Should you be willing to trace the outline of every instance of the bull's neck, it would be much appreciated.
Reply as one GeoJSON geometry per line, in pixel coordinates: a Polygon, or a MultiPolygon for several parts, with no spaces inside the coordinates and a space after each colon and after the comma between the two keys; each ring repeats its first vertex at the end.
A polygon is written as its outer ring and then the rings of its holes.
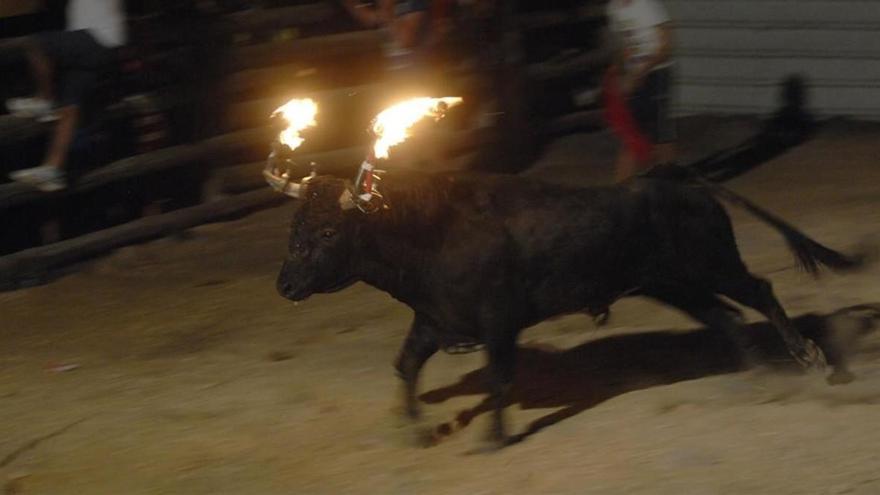
{"type": "Polygon", "coordinates": [[[419,236],[399,226],[393,227],[371,222],[365,226],[360,235],[360,248],[356,256],[355,271],[361,280],[379,289],[387,292],[398,300],[412,304],[424,296],[424,272],[430,264],[431,252],[429,248],[419,236]]]}

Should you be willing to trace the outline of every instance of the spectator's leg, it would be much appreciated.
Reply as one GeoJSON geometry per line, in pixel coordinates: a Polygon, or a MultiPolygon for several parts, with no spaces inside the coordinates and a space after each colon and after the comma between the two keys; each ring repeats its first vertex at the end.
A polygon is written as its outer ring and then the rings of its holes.
{"type": "Polygon", "coordinates": [[[650,157],[641,163],[633,156],[628,157],[622,156],[618,159],[617,176],[618,180],[643,172],[655,165],[670,163],[674,162],[676,158],[676,133],[672,116],[671,99],[671,88],[672,74],[670,68],[662,68],[649,73],[642,85],[629,96],[628,101],[632,114],[640,130],[651,139],[653,144],[650,157]]]}
{"type": "Polygon", "coordinates": [[[48,101],[52,101],[54,97],[53,88],[53,84],[54,72],[52,63],[49,58],[37,43],[30,41],[26,43],[26,54],[30,69],[36,84],[36,96],[48,101]]]}
{"type": "Polygon", "coordinates": [[[78,124],[80,116],[80,108],[75,105],[66,105],[58,110],[59,120],[54,130],[44,163],[40,166],[16,171],[11,173],[9,177],[16,181],[31,185],[45,192],[51,192],[65,189],[67,185],[63,169],[66,161],[68,151],[78,124]]]}
{"type": "MultiPolygon", "coordinates": [[[[651,97],[654,86],[650,75],[641,85],[631,91],[626,97],[625,108],[615,118],[619,119],[617,132],[621,136],[622,142],[616,166],[616,181],[622,181],[639,173],[651,167],[656,153],[657,119],[656,100],[651,97]]],[[[612,106],[609,111],[614,111],[612,106]]]]}
{"type": "Polygon", "coordinates": [[[673,74],[671,68],[662,68],[655,72],[656,91],[654,95],[656,103],[655,107],[657,123],[655,136],[656,144],[654,148],[654,156],[655,164],[664,164],[673,163],[676,159],[676,131],[672,108],[672,86],[673,74]]]}
{"type": "Polygon", "coordinates": [[[414,49],[420,45],[421,39],[424,35],[423,31],[428,21],[428,13],[425,11],[412,11],[396,17],[392,25],[392,30],[396,43],[401,47],[407,49],[414,49]]]}
{"type": "Polygon", "coordinates": [[[36,88],[35,94],[30,97],[21,97],[11,98],[6,101],[6,107],[12,114],[24,117],[52,120],[52,109],[54,97],[54,80],[55,68],[50,57],[42,47],[40,39],[29,37],[22,42],[21,46],[25,53],[31,75],[34,81],[36,88]]]}
{"type": "MultiPolygon", "coordinates": [[[[109,57],[109,51],[101,45],[87,31],[70,31],[55,33],[45,33],[37,39],[37,45],[48,61],[49,75],[56,71],[59,75],[57,87],[52,88],[55,102],[57,106],[56,116],[59,120],[52,134],[44,161],[40,166],[16,171],[10,174],[10,179],[29,184],[44,191],[55,191],[66,187],[66,183],[64,170],[71,145],[77,130],[86,112],[91,109],[88,105],[90,97],[94,94],[101,71],[109,57]]],[[[34,59],[38,67],[41,62],[38,57],[34,59]]]]}
{"type": "Polygon", "coordinates": [[[80,117],[80,108],[76,105],[69,105],[58,109],[59,119],[52,136],[43,165],[53,167],[60,171],[64,168],[69,149],[78,125],[80,117]]]}

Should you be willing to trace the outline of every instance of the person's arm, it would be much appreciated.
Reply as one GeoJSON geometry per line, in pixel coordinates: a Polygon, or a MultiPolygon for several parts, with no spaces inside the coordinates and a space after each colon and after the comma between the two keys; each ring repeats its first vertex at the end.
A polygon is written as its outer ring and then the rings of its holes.
{"type": "Polygon", "coordinates": [[[392,29],[394,37],[399,46],[403,48],[413,48],[418,45],[421,32],[424,24],[428,22],[428,12],[424,11],[415,11],[399,16],[394,20],[392,29]]]}
{"type": "Polygon", "coordinates": [[[452,30],[453,26],[451,15],[453,0],[434,0],[431,4],[429,17],[430,25],[426,45],[435,46],[441,44],[452,30]]]}
{"type": "Polygon", "coordinates": [[[342,4],[350,14],[354,18],[363,25],[367,27],[378,27],[389,22],[393,15],[393,0],[379,0],[374,7],[356,0],[343,0],[342,4]]]}
{"type": "Polygon", "coordinates": [[[342,4],[348,12],[357,22],[366,27],[375,27],[377,24],[377,18],[376,11],[368,5],[361,3],[356,0],[343,0],[342,4]]]}

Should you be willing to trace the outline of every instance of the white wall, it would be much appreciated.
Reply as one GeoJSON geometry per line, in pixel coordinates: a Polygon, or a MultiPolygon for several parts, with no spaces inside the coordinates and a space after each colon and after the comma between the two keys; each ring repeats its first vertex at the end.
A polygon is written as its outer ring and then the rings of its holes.
{"type": "Polygon", "coordinates": [[[778,84],[786,74],[797,73],[805,75],[809,80],[811,109],[819,115],[843,115],[880,121],[880,0],[664,0],[675,22],[678,79],[677,96],[679,113],[713,112],[734,113],[766,113],[774,108],[778,84]]]}

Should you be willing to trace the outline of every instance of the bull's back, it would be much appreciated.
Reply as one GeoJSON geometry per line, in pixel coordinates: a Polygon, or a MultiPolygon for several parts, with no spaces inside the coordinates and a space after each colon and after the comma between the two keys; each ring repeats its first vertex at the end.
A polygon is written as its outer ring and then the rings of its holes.
{"type": "Polygon", "coordinates": [[[645,248],[654,242],[652,230],[645,228],[648,221],[646,195],[640,190],[627,187],[599,187],[579,188],[563,187],[519,179],[500,183],[474,210],[480,210],[487,223],[500,225],[511,247],[506,252],[513,253],[510,268],[517,273],[516,282],[539,317],[580,310],[596,301],[608,300],[632,284],[638,268],[627,261],[640,258],[645,248]]]}
{"type": "Polygon", "coordinates": [[[515,254],[512,267],[516,272],[530,303],[541,317],[580,310],[587,306],[609,304],[620,295],[661,278],[692,278],[704,276],[718,257],[728,258],[736,249],[728,217],[719,203],[703,191],[676,181],[649,179],[638,179],[619,186],[575,188],[554,186],[521,179],[501,184],[481,206],[487,221],[501,225],[515,254]]]}

